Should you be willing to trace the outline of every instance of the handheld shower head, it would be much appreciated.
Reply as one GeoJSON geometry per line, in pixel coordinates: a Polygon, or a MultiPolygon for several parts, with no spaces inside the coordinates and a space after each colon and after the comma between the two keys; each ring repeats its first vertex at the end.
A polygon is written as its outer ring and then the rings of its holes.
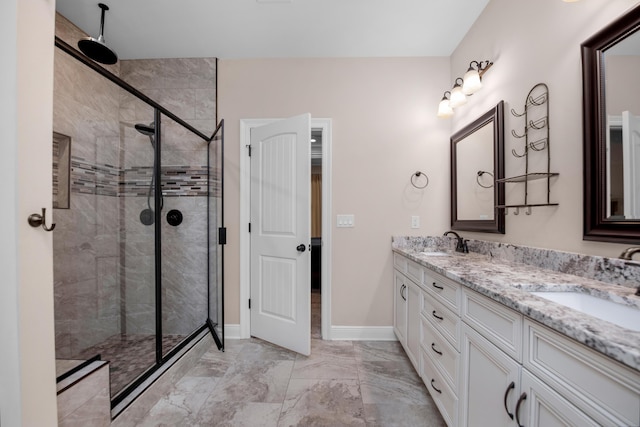
{"type": "Polygon", "coordinates": [[[152,123],[148,125],[139,123],[134,126],[137,131],[142,134],[146,136],[153,137],[155,134],[155,126],[153,122],[152,123]]]}

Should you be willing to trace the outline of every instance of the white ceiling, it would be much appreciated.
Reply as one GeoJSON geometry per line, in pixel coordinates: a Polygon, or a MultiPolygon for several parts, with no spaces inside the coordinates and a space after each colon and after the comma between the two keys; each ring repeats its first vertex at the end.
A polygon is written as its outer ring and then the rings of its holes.
{"type": "MultiPolygon", "coordinates": [[[[294,57],[390,57],[413,56],[449,56],[485,7],[489,0],[101,0],[111,8],[106,13],[104,35],[108,46],[115,50],[121,59],[188,57],[247,58],[294,57]]],[[[101,11],[97,5],[100,0],[57,0],[57,10],[91,36],[98,37],[101,11]]]]}

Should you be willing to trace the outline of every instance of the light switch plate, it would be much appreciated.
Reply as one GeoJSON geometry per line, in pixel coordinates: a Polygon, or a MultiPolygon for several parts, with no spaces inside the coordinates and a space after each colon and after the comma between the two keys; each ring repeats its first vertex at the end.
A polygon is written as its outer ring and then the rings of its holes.
{"type": "Polygon", "coordinates": [[[337,227],[340,228],[349,228],[354,227],[355,223],[354,215],[352,214],[348,214],[350,215],[337,215],[337,227]]]}
{"type": "Polygon", "coordinates": [[[412,229],[416,229],[420,228],[420,217],[418,216],[412,216],[411,219],[411,227],[412,229]]]}

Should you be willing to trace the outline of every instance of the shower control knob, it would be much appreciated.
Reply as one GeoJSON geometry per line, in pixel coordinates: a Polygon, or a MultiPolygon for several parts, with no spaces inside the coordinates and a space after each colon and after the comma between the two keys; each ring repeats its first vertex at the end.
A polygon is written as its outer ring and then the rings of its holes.
{"type": "Polygon", "coordinates": [[[302,253],[303,252],[305,251],[306,247],[304,244],[301,244],[296,247],[297,251],[302,253]]]}
{"type": "Polygon", "coordinates": [[[178,210],[170,210],[167,214],[166,218],[168,223],[173,226],[177,226],[181,224],[183,220],[183,216],[181,212],[178,210]]]}

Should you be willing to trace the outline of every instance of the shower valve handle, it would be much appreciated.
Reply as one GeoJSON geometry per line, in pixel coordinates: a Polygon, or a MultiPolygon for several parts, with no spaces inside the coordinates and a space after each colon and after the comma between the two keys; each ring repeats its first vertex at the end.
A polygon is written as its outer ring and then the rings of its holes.
{"type": "Polygon", "coordinates": [[[36,213],[32,214],[28,217],[28,221],[29,225],[35,228],[42,226],[43,229],[48,232],[53,231],[56,225],[57,224],[53,223],[47,228],[46,221],[46,208],[42,208],[42,214],[38,214],[36,213]]]}

